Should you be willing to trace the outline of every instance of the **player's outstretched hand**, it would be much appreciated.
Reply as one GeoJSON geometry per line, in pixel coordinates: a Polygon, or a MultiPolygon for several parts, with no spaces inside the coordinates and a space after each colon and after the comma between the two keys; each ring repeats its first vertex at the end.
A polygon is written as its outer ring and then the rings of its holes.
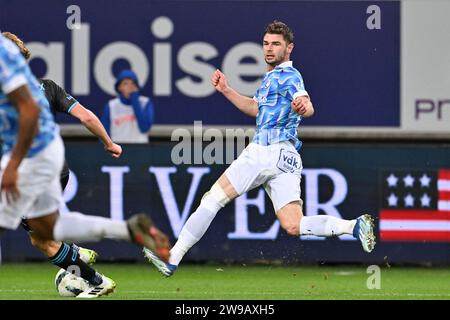
{"type": "Polygon", "coordinates": [[[211,78],[211,83],[215,88],[218,91],[222,93],[224,93],[228,88],[229,87],[228,84],[226,77],[219,69],[216,69],[211,78]]]}
{"type": "Polygon", "coordinates": [[[3,173],[1,181],[0,192],[1,192],[0,201],[6,202],[6,204],[10,204],[18,200],[20,193],[17,186],[18,174],[17,170],[8,164],[3,173]]]}
{"type": "Polygon", "coordinates": [[[122,147],[120,145],[113,143],[109,146],[105,146],[105,150],[110,153],[112,157],[117,158],[119,158],[122,153],[122,147]]]}

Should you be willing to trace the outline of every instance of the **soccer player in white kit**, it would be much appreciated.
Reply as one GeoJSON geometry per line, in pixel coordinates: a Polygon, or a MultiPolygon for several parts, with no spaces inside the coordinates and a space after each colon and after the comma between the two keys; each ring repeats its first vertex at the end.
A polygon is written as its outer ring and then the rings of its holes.
{"type": "Polygon", "coordinates": [[[293,66],[290,55],[294,47],[292,30],[282,22],[274,21],[267,26],[263,39],[263,48],[267,71],[260,87],[253,98],[242,96],[229,86],[225,75],[219,70],[215,71],[211,79],[212,85],[240,110],[246,114],[256,118],[256,133],[253,140],[235,161],[227,168],[225,172],[203,197],[199,207],[189,218],[180,233],[178,240],[170,252],[169,263],[163,262],[149,250],[144,249],[145,256],[166,276],[171,276],[186,253],[204,234],[219,210],[236,197],[252,189],[262,185],[271,199],[278,219],[283,229],[292,236],[311,235],[329,237],[349,234],[360,240],[364,251],[371,252],[375,244],[372,216],[365,214],[353,220],[346,220],[327,215],[303,216],[300,185],[302,166],[301,158],[298,152],[302,143],[297,137],[297,128],[302,118],[313,116],[314,109],[308,94],[304,87],[302,76],[293,66]]]}

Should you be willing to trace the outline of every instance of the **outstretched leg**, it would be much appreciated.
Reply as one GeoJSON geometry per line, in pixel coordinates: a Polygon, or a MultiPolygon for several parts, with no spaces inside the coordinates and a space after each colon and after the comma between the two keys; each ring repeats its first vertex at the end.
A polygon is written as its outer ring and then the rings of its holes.
{"type": "Polygon", "coordinates": [[[347,220],[328,215],[303,216],[302,210],[300,202],[296,201],[286,205],[277,211],[277,216],[283,229],[289,234],[294,236],[305,235],[312,235],[324,237],[330,237],[339,236],[345,234],[349,234],[360,240],[364,250],[371,253],[375,245],[375,237],[373,231],[373,219],[368,215],[364,215],[352,220],[347,220]]]}
{"type": "Polygon", "coordinates": [[[71,212],[61,215],[55,212],[50,214],[36,218],[28,219],[28,224],[38,238],[45,240],[51,240],[73,242],[94,242],[99,241],[105,238],[132,241],[137,244],[159,252],[162,245],[167,244],[159,239],[164,235],[160,231],[155,228],[151,219],[146,214],[136,214],[126,221],[119,221],[97,216],[86,215],[76,212],[71,212]]]}
{"type": "Polygon", "coordinates": [[[53,264],[78,276],[86,280],[92,288],[97,288],[101,287],[105,292],[108,291],[108,293],[114,291],[115,283],[110,279],[99,273],[89,265],[94,263],[97,255],[94,251],[78,247],[74,244],[70,245],[61,241],[49,240],[45,240],[38,237],[31,229],[26,220],[22,220],[22,226],[28,231],[32,245],[42,252],[53,264]]]}
{"type": "MultiPolygon", "coordinates": [[[[131,241],[155,251],[159,252],[161,241],[159,241],[162,233],[154,227],[150,218],[143,214],[135,215],[126,221],[116,221],[102,217],[84,215],[76,212],[72,212],[60,215],[56,212],[51,214],[32,219],[28,219],[28,224],[33,231],[35,236],[43,241],[53,240],[58,241],[98,241],[104,238],[118,239],[131,241]]],[[[115,282],[105,276],[97,274],[91,267],[91,271],[85,267],[89,267],[80,260],[78,252],[75,247],[62,243],[56,255],[51,258],[54,263],[61,264],[63,268],[73,265],[74,259],[78,261],[82,268],[78,271],[88,277],[90,272],[94,272],[94,280],[96,275],[100,275],[99,284],[92,283],[90,289],[79,294],[76,298],[95,298],[113,292],[116,286],[115,282]]]]}
{"type": "MultiPolygon", "coordinates": [[[[31,229],[28,224],[26,219],[22,219],[21,224],[25,231],[27,231],[30,237],[30,241],[32,245],[40,251],[47,257],[51,257],[55,255],[61,247],[62,243],[63,242],[51,240],[43,240],[38,237],[34,235],[31,229]]],[[[80,259],[89,265],[93,265],[96,261],[98,253],[93,250],[85,248],[79,247],[73,243],[72,245],[79,254],[80,255],[80,259]]]]}
{"type": "Polygon", "coordinates": [[[102,276],[87,263],[95,263],[95,255],[87,256],[83,258],[89,260],[84,261],[80,253],[80,248],[75,245],[70,245],[61,241],[47,240],[43,240],[30,233],[30,237],[32,245],[41,251],[54,265],[73,273],[88,281],[92,285],[100,285],[102,282],[102,276]]]}
{"type": "Polygon", "coordinates": [[[34,237],[33,241],[36,247],[41,248],[42,252],[46,252],[47,255],[54,251],[54,254],[48,256],[49,260],[55,265],[75,274],[80,277],[86,280],[92,285],[100,285],[102,282],[102,277],[96,270],[89,266],[86,262],[82,260],[77,246],[58,241],[48,240],[37,240],[34,237]]]}
{"type": "Polygon", "coordinates": [[[189,218],[181,231],[177,241],[170,253],[169,264],[178,265],[188,250],[201,239],[209,227],[212,221],[215,217],[218,211],[226,205],[230,201],[236,197],[237,193],[226,176],[222,175],[212,187],[203,197],[199,206],[193,214],[189,218]]]}
{"type": "Polygon", "coordinates": [[[224,173],[206,194],[203,197],[199,206],[190,216],[183,227],[174,246],[170,251],[169,263],[165,263],[161,261],[148,250],[144,250],[145,256],[156,266],[158,270],[166,276],[171,276],[175,271],[178,265],[187,251],[201,239],[209,227],[217,212],[238,195],[228,178],[224,173]]]}

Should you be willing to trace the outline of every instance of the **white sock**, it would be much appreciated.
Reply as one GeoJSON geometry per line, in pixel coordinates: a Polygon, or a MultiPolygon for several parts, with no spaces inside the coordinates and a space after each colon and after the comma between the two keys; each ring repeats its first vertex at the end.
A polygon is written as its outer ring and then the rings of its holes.
{"type": "Polygon", "coordinates": [[[169,264],[178,265],[189,249],[198,242],[205,233],[217,213],[222,207],[212,196],[206,195],[202,200],[199,207],[197,209],[188,219],[182,229],[179,235],[176,243],[170,252],[169,264]]]}
{"type": "Polygon", "coordinates": [[[115,221],[107,218],[82,214],[78,212],[69,212],[59,216],[53,230],[54,240],[69,242],[95,242],[105,238],[110,238],[126,240],[130,240],[129,232],[125,221],[115,221]]]}
{"type": "Polygon", "coordinates": [[[338,236],[344,234],[353,234],[353,229],[356,223],[356,220],[346,220],[337,218],[333,216],[327,215],[317,215],[313,216],[305,216],[301,218],[300,225],[300,235],[312,235],[326,237],[338,236]]]}

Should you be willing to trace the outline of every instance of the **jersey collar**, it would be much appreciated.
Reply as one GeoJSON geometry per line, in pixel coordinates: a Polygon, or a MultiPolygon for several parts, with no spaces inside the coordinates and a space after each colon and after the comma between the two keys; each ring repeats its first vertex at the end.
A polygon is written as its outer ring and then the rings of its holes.
{"type": "Polygon", "coordinates": [[[278,68],[282,68],[291,67],[293,66],[293,62],[291,61],[286,61],[284,62],[279,65],[275,67],[275,69],[278,68]]]}

